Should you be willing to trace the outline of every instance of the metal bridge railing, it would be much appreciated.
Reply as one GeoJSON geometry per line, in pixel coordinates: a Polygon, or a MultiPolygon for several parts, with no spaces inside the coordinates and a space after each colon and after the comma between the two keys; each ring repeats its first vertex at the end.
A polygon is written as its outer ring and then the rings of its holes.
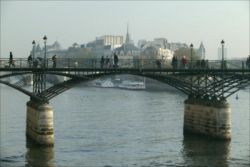
{"type": "Polygon", "coordinates": [[[21,58],[17,58],[13,59],[13,63],[11,65],[8,58],[1,58],[0,61],[0,68],[25,68],[29,67],[28,64],[27,59],[21,58]]]}
{"type": "MultiPolygon", "coordinates": [[[[223,62],[223,64],[221,60],[209,60],[204,61],[202,60],[188,61],[187,64],[183,64],[181,60],[178,60],[177,64],[174,68],[170,60],[152,59],[125,59],[121,56],[116,67],[113,59],[105,59],[103,63],[99,57],[99,59],[91,58],[56,58],[56,68],[88,68],[99,69],[101,68],[106,69],[119,68],[140,69],[197,69],[225,69],[223,70],[232,69],[250,69],[246,65],[245,61],[239,60],[227,60],[223,62]]],[[[45,60],[41,58],[31,62],[28,61],[27,58],[16,58],[13,60],[13,64],[10,64],[8,58],[0,58],[0,69],[3,68],[53,68],[53,62],[51,58],[45,60]]]]}

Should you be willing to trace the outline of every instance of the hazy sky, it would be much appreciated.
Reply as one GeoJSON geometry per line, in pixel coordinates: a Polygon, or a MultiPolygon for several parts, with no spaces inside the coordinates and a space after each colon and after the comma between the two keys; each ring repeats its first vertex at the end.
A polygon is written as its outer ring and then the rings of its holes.
{"type": "Polygon", "coordinates": [[[217,58],[218,48],[222,39],[224,39],[227,50],[228,57],[244,57],[250,54],[249,45],[249,0],[241,1],[169,1],[93,1],[6,1],[1,1],[1,57],[9,57],[9,51],[13,51],[14,57],[27,57],[31,49],[33,40],[43,46],[43,42],[42,38],[46,34],[48,38],[48,44],[52,44],[56,39],[66,49],[75,42],[82,44],[94,40],[97,36],[108,35],[126,35],[126,27],[128,22],[131,37],[136,42],[141,39],[152,40],[158,37],[163,37],[167,38],[169,42],[184,42],[188,44],[193,43],[195,47],[199,47],[200,42],[203,41],[206,51],[207,58],[212,59],[217,58]]]}

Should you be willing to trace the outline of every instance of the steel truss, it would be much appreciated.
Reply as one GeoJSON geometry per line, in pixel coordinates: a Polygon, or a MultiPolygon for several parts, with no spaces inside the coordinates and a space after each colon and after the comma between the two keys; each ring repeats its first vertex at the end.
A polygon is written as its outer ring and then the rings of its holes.
{"type": "Polygon", "coordinates": [[[167,84],[181,91],[191,97],[197,97],[207,99],[224,99],[230,96],[244,87],[249,86],[250,78],[250,71],[244,72],[226,72],[218,70],[197,70],[187,71],[183,70],[171,71],[158,70],[124,69],[98,70],[99,69],[77,70],[78,71],[71,70],[67,71],[67,70],[54,71],[44,70],[34,71],[14,72],[6,74],[0,76],[0,82],[20,91],[29,96],[34,100],[39,101],[48,101],[54,97],[67,90],[74,86],[76,84],[80,82],[93,79],[98,78],[102,76],[124,74],[129,74],[151,78],[167,84]],[[26,91],[20,84],[13,84],[3,79],[13,76],[19,75],[23,76],[27,74],[33,74],[33,92],[26,91]],[[46,87],[46,81],[47,83],[46,74],[55,75],[59,75],[68,77],[72,79],[56,84],[49,88],[46,87]]]}

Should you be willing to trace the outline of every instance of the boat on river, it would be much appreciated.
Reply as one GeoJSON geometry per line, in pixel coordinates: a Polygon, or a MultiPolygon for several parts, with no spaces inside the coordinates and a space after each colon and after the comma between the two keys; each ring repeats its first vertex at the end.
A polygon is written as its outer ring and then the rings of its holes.
{"type": "Polygon", "coordinates": [[[96,80],[93,85],[97,87],[108,88],[112,88],[116,87],[114,83],[109,79],[105,80],[96,80]]]}
{"type": "Polygon", "coordinates": [[[138,90],[142,90],[146,89],[145,78],[144,81],[138,81],[124,80],[122,81],[117,79],[113,80],[109,79],[104,79],[106,80],[98,80],[94,81],[93,85],[97,87],[108,88],[118,88],[123,89],[138,90]]]}
{"type": "Polygon", "coordinates": [[[146,89],[146,87],[145,82],[139,81],[134,81],[124,80],[126,81],[122,81],[118,86],[118,88],[125,89],[138,90],[142,90],[146,89]]]}

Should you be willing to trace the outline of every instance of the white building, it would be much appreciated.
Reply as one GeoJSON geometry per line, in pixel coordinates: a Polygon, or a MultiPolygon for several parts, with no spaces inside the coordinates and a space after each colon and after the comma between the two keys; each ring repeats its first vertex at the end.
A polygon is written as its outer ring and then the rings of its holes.
{"type": "Polygon", "coordinates": [[[148,57],[155,58],[165,60],[171,60],[173,56],[174,53],[175,52],[167,48],[167,39],[165,38],[157,38],[152,41],[148,42],[142,47],[142,51],[145,56],[150,56],[148,57]]]}
{"type": "Polygon", "coordinates": [[[168,49],[164,48],[159,48],[158,50],[157,59],[167,60],[171,60],[173,58],[174,52],[168,49]]]}
{"type": "Polygon", "coordinates": [[[167,48],[168,48],[173,51],[175,51],[181,48],[189,48],[189,46],[187,44],[178,42],[170,42],[172,43],[167,43],[167,48]]]}
{"type": "Polygon", "coordinates": [[[123,36],[107,35],[103,35],[105,36],[97,37],[96,40],[96,44],[99,45],[103,45],[105,46],[110,45],[112,49],[122,46],[124,44],[123,37],[123,36]]]}

